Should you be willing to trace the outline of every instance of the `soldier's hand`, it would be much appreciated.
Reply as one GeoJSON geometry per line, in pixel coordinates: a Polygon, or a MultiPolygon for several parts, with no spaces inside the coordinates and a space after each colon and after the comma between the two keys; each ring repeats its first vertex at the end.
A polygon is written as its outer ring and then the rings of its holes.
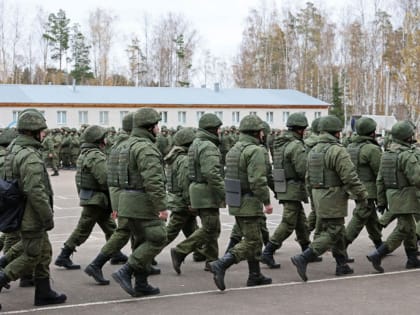
{"type": "Polygon", "coordinates": [[[167,221],[168,215],[168,211],[166,210],[162,211],[160,211],[159,214],[159,218],[164,221],[167,221]]]}
{"type": "Polygon", "coordinates": [[[384,214],[384,213],[387,209],[387,207],[385,206],[377,206],[376,209],[376,211],[380,213],[380,214],[384,214]]]}
{"type": "Polygon", "coordinates": [[[264,213],[267,214],[272,214],[273,210],[273,206],[270,204],[265,206],[264,207],[264,213]]]}
{"type": "Polygon", "coordinates": [[[115,210],[113,210],[111,214],[112,219],[115,220],[118,218],[118,212],[115,210]]]}

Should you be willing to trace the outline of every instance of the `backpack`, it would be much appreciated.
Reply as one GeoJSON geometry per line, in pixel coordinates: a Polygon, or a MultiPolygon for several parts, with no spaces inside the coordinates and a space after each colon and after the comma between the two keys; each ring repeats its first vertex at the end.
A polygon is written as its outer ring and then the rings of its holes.
{"type": "Polygon", "coordinates": [[[25,199],[19,189],[17,180],[8,181],[0,178],[0,231],[7,233],[13,232],[19,230],[23,216],[25,207],[25,199]]]}

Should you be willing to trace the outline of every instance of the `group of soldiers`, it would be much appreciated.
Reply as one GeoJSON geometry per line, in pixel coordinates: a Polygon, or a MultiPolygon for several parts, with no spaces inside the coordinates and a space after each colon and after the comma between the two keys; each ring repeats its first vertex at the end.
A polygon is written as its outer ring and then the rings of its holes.
{"type": "MultiPolygon", "coordinates": [[[[420,268],[420,262],[417,257],[417,240],[420,228],[419,220],[420,153],[414,144],[415,127],[408,121],[397,122],[391,129],[392,141],[385,152],[375,140],[376,122],[370,118],[361,117],[356,123],[356,131],[345,148],[340,141],[342,122],[334,115],[314,119],[308,135],[308,121],[302,113],[294,113],[287,119],[287,130],[273,135],[269,126],[256,115],[247,115],[241,120],[238,130],[222,130],[222,122],[215,114],[207,113],[200,118],[197,129],[181,128],[171,137],[159,131],[160,114],[152,108],[142,108],[123,117],[122,129],[112,140],[112,146],[107,145],[108,130],[98,125],[87,126],[79,136],[80,150],[76,162],[76,184],[82,210],[78,223],[53,264],[70,270],[81,269],[80,265],[73,263],[71,256],[88,238],[97,223],[105,234],[106,243],[84,271],[100,285],[107,285],[111,282],[103,276],[102,268],[106,262],[124,265],[111,275],[126,293],[134,297],[158,294],[160,290],[148,282],[149,276],[161,273],[155,257],[182,232],[186,239],[170,249],[172,264],[176,273],[181,275],[181,265],[191,252],[195,261],[204,261],[204,270],[211,272],[217,289],[225,290],[225,274],[229,267],[244,260],[248,263],[249,274],[246,286],[269,285],[273,279],[262,275],[260,262],[271,268],[281,268],[274,258],[275,252],[294,231],[302,252],[291,258],[299,276],[307,282],[307,263],[322,261],[322,254],[330,249],[336,261],[335,275],[353,274],[347,249],[365,226],[376,249],[366,257],[376,271],[384,273],[381,260],[403,243],[407,255],[406,268],[420,268]],[[220,208],[226,208],[235,221],[225,253],[220,258],[218,240],[221,231],[220,208]],[[271,193],[283,207],[282,221],[270,236],[265,217],[273,212],[271,193]],[[356,205],[350,222],[345,226],[349,199],[355,200],[356,205]],[[396,218],[397,224],[385,241],[381,230],[396,218]],[[131,240],[132,255],[126,256],[120,251],[131,240]],[[306,217],[303,204],[310,202],[311,213],[306,217]]],[[[66,296],[51,289],[49,266],[53,256],[47,232],[53,229],[53,192],[41,153],[47,126],[41,113],[31,108],[21,113],[17,125],[17,134],[3,141],[8,135],[4,131],[1,135],[0,171],[4,179],[17,181],[27,200],[20,230],[6,234],[4,254],[0,259],[0,289],[9,287],[9,283],[20,278],[22,286],[35,285],[35,305],[59,304],[66,302],[66,296]]]]}

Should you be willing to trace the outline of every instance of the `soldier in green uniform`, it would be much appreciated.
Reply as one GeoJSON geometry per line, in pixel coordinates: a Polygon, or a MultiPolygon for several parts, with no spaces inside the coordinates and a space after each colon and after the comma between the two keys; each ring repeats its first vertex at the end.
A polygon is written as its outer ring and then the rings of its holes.
{"type": "Polygon", "coordinates": [[[74,264],[70,258],[75,249],[86,241],[90,235],[95,225],[98,224],[104,233],[107,240],[109,239],[116,228],[116,224],[111,218],[111,207],[107,182],[107,170],[106,157],[103,151],[105,146],[104,139],[105,139],[106,129],[96,125],[92,125],[86,129],[82,135],[84,141],[81,147],[81,152],[77,161],[76,184],[80,200],[80,205],[83,209],[77,226],[65,243],[61,252],[55,261],[55,265],[64,267],[67,269],[80,269],[80,265],[74,264]]]}
{"type": "Polygon", "coordinates": [[[64,169],[70,169],[72,165],[71,162],[71,144],[72,138],[70,134],[70,128],[66,127],[62,127],[63,133],[62,140],[60,150],[60,158],[62,162],[62,165],[64,169]]]}
{"type": "Polygon", "coordinates": [[[218,259],[218,239],[221,229],[219,214],[219,208],[224,205],[225,196],[224,187],[224,183],[221,170],[221,155],[218,148],[219,144],[219,135],[222,122],[215,114],[210,113],[206,113],[199,119],[199,127],[194,140],[188,151],[189,163],[189,174],[191,182],[189,189],[191,204],[191,208],[196,210],[200,218],[202,226],[186,239],[171,250],[172,263],[175,271],[179,274],[181,273],[180,267],[186,256],[192,252],[205,246],[203,253],[206,257],[206,263],[218,259]]]}
{"type": "Polygon", "coordinates": [[[309,234],[307,227],[307,221],[302,202],[308,203],[307,195],[305,189],[305,177],[307,156],[303,140],[303,134],[308,125],[306,117],[300,113],[294,113],[289,116],[287,123],[288,130],[284,132],[281,136],[275,139],[274,146],[273,166],[274,188],[276,193],[276,197],[283,206],[283,210],[282,221],[276,229],[263,251],[260,261],[272,268],[280,268],[280,264],[276,263],[273,256],[276,250],[281,247],[283,242],[295,231],[297,239],[303,251],[305,251],[310,243],[309,234]]]}
{"type": "Polygon", "coordinates": [[[273,208],[270,202],[269,189],[267,185],[266,151],[261,145],[264,133],[264,126],[260,118],[255,115],[248,115],[241,120],[239,128],[240,134],[238,141],[226,156],[226,201],[229,207],[229,214],[234,216],[243,238],[221,258],[209,264],[213,273],[216,286],[221,290],[225,290],[224,276],[227,269],[232,265],[244,260],[248,260],[249,276],[247,282],[247,286],[271,284],[272,280],[264,276],[260,270],[259,258],[261,254],[262,240],[261,226],[264,219],[264,212],[271,215],[273,208]]]}
{"type": "Polygon", "coordinates": [[[100,252],[97,256],[85,269],[85,273],[93,277],[98,284],[103,285],[108,285],[110,281],[103,277],[102,268],[107,261],[111,260],[110,263],[114,264],[117,262],[115,258],[116,255],[121,255],[120,250],[126,245],[130,238],[131,234],[128,224],[128,219],[120,216],[118,216],[118,209],[120,192],[121,192],[119,180],[118,181],[120,167],[119,160],[119,155],[122,150],[126,149],[129,140],[129,136],[132,130],[133,122],[133,113],[129,113],[123,117],[122,124],[122,131],[117,135],[113,146],[108,157],[108,176],[107,180],[109,188],[111,205],[113,210],[113,216],[117,218],[117,227],[115,231],[102,248],[100,252]]]}
{"type": "Polygon", "coordinates": [[[162,126],[161,131],[158,135],[156,140],[156,144],[158,148],[162,155],[162,156],[166,156],[169,152],[171,147],[171,139],[170,141],[171,136],[167,127],[166,126],[162,126]]]}
{"type": "Polygon", "coordinates": [[[151,286],[148,282],[152,262],[164,247],[167,241],[166,227],[163,221],[167,219],[168,214],[167,207],[167,199],[165,187],[165,176],[162,156],[155,144],[159,128],[158,124],[161,119],[159,113],[151,108],[141,108],[133,114],[133,128],[126,150],[122,150],[119,155],[119,163],[128,166],[120,170],[118,181],[121,189],[118,206],[118,213],[119,217],[127,218],[130,230],[134,238],[133,251],[125,265],[120,269],[112,274],[113,279],[131,296],[151,295],[160,293],[159,288],[151,286]],[[133,273],[135,277],[135,284],[134,289],[131,282],[133,273]]]}
{"type": "Polygon", "coordinates": [[[61,166],[61,158],[60,160],[61,152],[61,146],[63,135],[62,137],[61,130],[58,128],[54,130],[53,138],[54,144],[54,156],[53,154],[52,164],[57,166],[57,168],[60,168],[61,166]]]}
{"type": "Polygon", "coordinates": [[[393,216],[397,218],[397,225],[384,243],[371,253],[367,257],[377,272],[384,272],[381,262],[382,258],[387,254],[393,251],[403,243],[407,257],[406,268],[420,268],[420,262],[417,258],[417,244],[415,220],[413,215],[420,213],[420,206],[419,199],[417,194],[420,187],[420,158],[417,151],[412,145],[414,141],[414,130],[408,121],[403,121],[395,124],[391,129],[392,141],[388,150],[384,152],[382,156],[377,180],[378,202],[378,210],[383,211],[386,207],[393,216]]]}
{"type": "Polygon", "coordinates": [[[80,153],[80,144],[79,135],[76,128],[72,128],[70,133],[71,137],[71,144],[70,148],[71,160],[71,168],[76,168],[77,162],[78,157],[80,153]]]}
{"type": "Polygon", "coordinates": [[[104,153],[105,151],[106,156],[109,156],[111,149],[115,141],[116,133],[116,131],[114,127],[108,127],[106,135],[105,148],[104,153]]]}
{"type": "Polygon", "coordinates": [[[59,175],[58,170],[58,159],[55,154],[55,150],[54,145],[55,145],[53,136],[52,131],[53,130],[50,130],[43,141],[43,147],[45,155],[45,159],[50,163],[46,163],[49,164],[54,172],[50,175],[53,176],[57,176],[59,175]]]}
{"type": "Polygon", "coordinates": [[[66,296],[53,291],[50,286],[50,266],[52,249],[47,232],[54,228],[53,213],[53,193],[47,172],[41,154],[42,142],[44,135],[43,130],[47,128],[45,119],[39,111],[32,109],[20,114],[17,124],[19,135],[10,147],[5,159],[4,170],[6,180],[17,179],[20,190],[25,196],[25,209],[20,229],[21,241],[23,253],[0,271],[0,290],[11,282],[26,274],[34,272],[35,282],[35,292],[34,305],[40,305],[57,304],[66,302],[66,296]]]}
{"type": "Polygon", "coordinates": [[[354,273],[346,262],[345,249],[345,228],[344,224],[347,213],[349,195],[356,199],[356,203],[367,206],[368,192],[358,177],[355,167],[346,148],[339,143],[342,124],[339,118],[333,115],[321,117],[319,124],[319,141],[308,154],[308,161],[307,180],[312,190],[312,194],[319,221],[320,233],[304,252],[291,258],[292,262],[296,267],[299,275],[303,280],[307,282],[306,268],[308,263],[315,256],[321,255],[330,248],[336,261],[336,275],[342,275],[354,273]]]}
{"type": "Polygon", "coordinates": [[[376,201],[377,195],[376,182],[382,151],[375,139],[376,122],[372,119],[367,117],[361,117],[356,122],[355,127],[357,135],[353,135],[350,144],[346,147],[360,179],[366,188],[368,193],[368,206],[363,208],[360,204],[356,206],[351,219],[346,228],[346,242],[347,246],[355,240],[365,225],[369,236],[377,249],[382,243],[382,236],[381,232],[382,228],[379,222],[376,210],[376,201]]]}

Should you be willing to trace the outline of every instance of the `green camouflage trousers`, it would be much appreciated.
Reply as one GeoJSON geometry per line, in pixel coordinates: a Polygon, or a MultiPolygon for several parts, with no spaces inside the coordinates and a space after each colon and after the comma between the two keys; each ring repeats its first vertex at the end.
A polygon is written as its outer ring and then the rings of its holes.
{"type": "Polygon", "coordinates": [[[167,244],[171,243],[178,235],[182,231],[185,237],[189,237],[194,231],[198,229],[196,215],[191,212],[187,209],[182,210],[184,211],[175,211],[171,212],[170,218],[166,228],[167,228],[167,240],[168,238],[167,244]]]}
{"type": "Polygon", "coordinates": [[[394,216],[397,218],[397,225],[388,237],[384,243],[391,252],[400,246],[402,242],[407,253],[417,251],[416,223],[413,214],[399,214],[394,216]]]}
{"type": "Polygon", "coordinates": [[[262,238],[261,227],[263,218],[258,216],[259,217],[235,217],[236,224],[238,227],[242,236],[240,242],[236,244],[233,248],[228,251],[235,256],[237,263],[243,260],[249,260],[253,261],[259,259],[261,255],[262,245],[262,238]]]}
{"type": "MultiPolygon", "coordinates": [[[[262,240],[265,245],[269,240],[269,231],[267,227],[266,221],[266,217],[265,216],[261,216],[259,221],[260,223],[260,227],[262,236],[262,240]]],[[[243,236],[241,231],[237,223],[235,222],[231,232],[230,239],[232,239],[237,242],[241,240],[243,236]]]]}
{"type": "Polygon", "coordinates": [[[316,256],[320,256],[329,249],[331,248],[334,257],[341,256],[345,256],[346,253],[345,234],[344,218],[326,219],[318,218],[319,229],[320,235],[308,246],[312,249],[316,256]]]}
{"type": "Polygon", "coordinates": [[[130,238],[131,232],[128,223],[128,219],[123,217],[117,217],[117,227],[101,250],[101,253],[106,256],[111,256],[119,251],[126,245],[130,238]]]}

